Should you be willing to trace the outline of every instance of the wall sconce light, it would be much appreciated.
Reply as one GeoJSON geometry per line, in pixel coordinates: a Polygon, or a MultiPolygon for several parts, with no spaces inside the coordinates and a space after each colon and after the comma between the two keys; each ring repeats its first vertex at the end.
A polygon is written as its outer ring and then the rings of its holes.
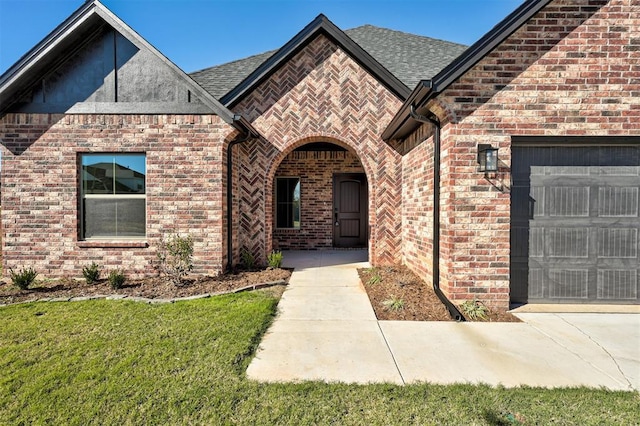
{"type": "Polygon", "coordinates": [[[489,144],[479,144],[478,146],[477,161],[479,165],[478,171],[486,174],[490,173],[494,173],[498,171],[498,148],[494,148],[489,144]]]}

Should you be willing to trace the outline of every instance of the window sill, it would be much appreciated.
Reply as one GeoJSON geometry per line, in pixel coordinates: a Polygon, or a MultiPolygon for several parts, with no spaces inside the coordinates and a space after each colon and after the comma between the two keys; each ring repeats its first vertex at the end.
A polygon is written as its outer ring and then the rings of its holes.
{"type": "Polygon", "coordinates": [[[107,240],[103,241],[95,240],[89,241],[78,241],[77,244],[79,248],[145,248],[149,247],[148,241],[115,241],[107,240]]]}

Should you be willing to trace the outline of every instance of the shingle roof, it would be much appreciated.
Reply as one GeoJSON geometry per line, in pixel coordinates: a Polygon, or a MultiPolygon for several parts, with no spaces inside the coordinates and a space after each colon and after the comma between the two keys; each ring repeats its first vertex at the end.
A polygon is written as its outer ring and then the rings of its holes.
{"type": "Polygon", "coordinates": [[[466,50],[467,46],[455,43],[369,25],[364,25],[344,32],[349,36],[373,57],[411,89],[422,79],[429,79],[450,63],[457,57],[466,50]]]}
{"type": "Polygon", "coordinates": [[[246,58],[215,66],[191,73],[190,76],[199,84],[216,98],[219,99],[240,83],[246,77],[266,60],[277,51],[274,50],[251,56],[246,58]]]}
{"type": "MultiPolygon", "coordinates": [[[[436,74],[464,51],[467,47],[459,44],[368,25],[344,31],[347,35],[408,87],[412,88],[422,79],[427,79],[436,74]]],[[[214,96],[219,99],[239,84],[253,71],[277,51],[274,50],[235,61],[191,73],[191,77],[214,96]]]]}

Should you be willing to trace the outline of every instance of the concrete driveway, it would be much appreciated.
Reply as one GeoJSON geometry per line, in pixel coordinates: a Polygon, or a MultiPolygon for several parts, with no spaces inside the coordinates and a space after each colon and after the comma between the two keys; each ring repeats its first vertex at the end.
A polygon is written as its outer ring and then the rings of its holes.
{"type": "Polygon", "coordinates": [[[640,390],[640,314],[534,313],[517,314],[523,323],[475,323],[378,321],[356,273],[357,267],[368,267],[366,250],[324,251],[284,252],[285,266],[296,268],[280,302],[278,316],[264,337],[246,373],[250,379],[269,382],[319,380],[330,382],[363,383],[377,382],[404,383],[427,382],[444,384],[457,383],[484,383],[510,387],[522,385],[548,387],[583,386],[623,390],[640,390]]]}

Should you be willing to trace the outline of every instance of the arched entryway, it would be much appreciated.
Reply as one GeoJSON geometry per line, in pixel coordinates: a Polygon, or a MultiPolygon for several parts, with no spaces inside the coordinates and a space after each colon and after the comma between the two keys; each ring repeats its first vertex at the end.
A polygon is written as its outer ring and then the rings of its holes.
{"type": "Polygon", "coordinates": [[[369,240],[369,183],[364,166],[359,157],[352,149],[343,144],[323,140],[303,143],[291,148],[272,169],[271,186],[271,206],[266,208],[270,211],[271,239],[272,249],[316,249],[340,247],[351,248],[367,248],[369,240]]]}

